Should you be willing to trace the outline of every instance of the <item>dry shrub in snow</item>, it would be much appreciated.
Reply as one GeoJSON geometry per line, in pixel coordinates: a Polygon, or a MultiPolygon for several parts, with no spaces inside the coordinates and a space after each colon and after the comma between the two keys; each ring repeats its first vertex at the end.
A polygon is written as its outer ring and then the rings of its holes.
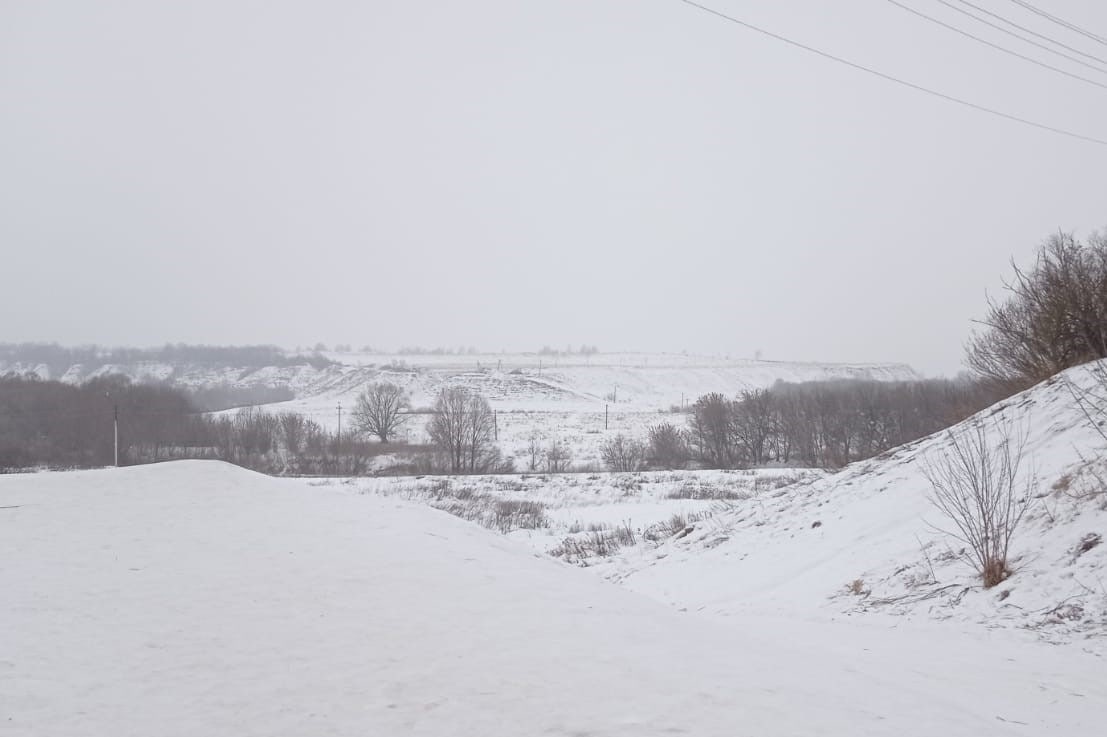
{"type": "Polygon", "coordinates": [[[981,576],[985,587],[989,588],[1005,580],[1010,573],[1008,558],[1011,540],[1032,499],[1033,474],[1028,471],[1021,486],[1019,480],[1026,444],[1026,430],[1013,432],[1009,425],[996,422],[990,429],[978,420],[959,433],[946,432],[947,444],[940,457],[932,455],[924,460],[923,472],[931,487],[931,502],[954,527],[942,531],[965,543],[969,551],[966,557],[981,576]]]}
{"type": "Polygon", "coordinates": [[[641,441],[627,437],[620,433],[607,441],[601,446],[601,457],[610,470],[618,472],[631,472],[640,470],[643,466],[646,458],[646,446],[641,441]]]}

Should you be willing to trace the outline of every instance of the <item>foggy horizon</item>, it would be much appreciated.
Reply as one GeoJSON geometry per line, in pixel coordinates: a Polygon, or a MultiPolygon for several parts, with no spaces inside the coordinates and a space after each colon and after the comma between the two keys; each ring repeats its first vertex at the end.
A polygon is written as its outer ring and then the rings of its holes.
{"type": "MultiPolygon", "coordinates": [[[[9,276],[0,304],[7,319],[1,340],[144,347],[176,343],[234,345],[472,346],[490,353],[593,344],[605,352],[643,351],[835,363],[906,363],[927,376],[961,372],[964,343],[1015,262],[1026,266],[1043,240],[1060,229],[1083,237],[1107,225],[1102,174],[1106,148],[965,108],[834,63],[674,0],[521,4],[490,0],[462,5],[354,4],[8,4],[0,13],[0,228],[9,276]]],[[[1107,95],[1083,82],[1011,57],[881,1],[775,5],[718,0],[709,7],[860,65],[1011,115],[1092,137],[1107,129],[1107,95]]],[[[1084,76],[1095,72],[1045,54],[933,2],[911,6],[992,42],[1084,76]]],[[[1056,1],[1053,10],[1093,28],[1107,27],[1107,7],[1084,0],[1056,1]]]]}

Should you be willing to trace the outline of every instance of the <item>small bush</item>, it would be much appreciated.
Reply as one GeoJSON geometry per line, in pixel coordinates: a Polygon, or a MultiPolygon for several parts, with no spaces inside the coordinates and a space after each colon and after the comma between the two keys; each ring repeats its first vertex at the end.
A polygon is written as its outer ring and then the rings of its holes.
{"type": "Polygon", "coordinates": [[[644,465],[646,456],[646,446],[641,441],[629,438],[620,433],[607,441],[601,446],[600,453],[602,459],[609,469],[618,472],[631,472],[641,470],[644,465]]]}

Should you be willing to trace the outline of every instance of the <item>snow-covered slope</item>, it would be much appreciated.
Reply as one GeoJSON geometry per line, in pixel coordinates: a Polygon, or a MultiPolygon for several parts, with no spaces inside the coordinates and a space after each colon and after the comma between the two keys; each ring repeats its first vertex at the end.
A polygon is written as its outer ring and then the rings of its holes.
{"type": "Polygon", "coordinates": [[[405,387],[415,406],[429,406],[443,385],[463,385],[478,390],[500,411],[596,412],[606,404],[616,411],[635,412],[665,410],[713,391],[732,396],[748,390],[769,387],[778,380],[794,382],[831,379],[864,378],[886,381],[918,379],[918,374],[904,364],[836,364],[739,360],[664,354],[601,354],[590,356],[542,357],[530,354],[497,354],[462,356],[378,356],[332,354],[328,357],[341,362],[357,379],[318,391],[298,392],[298,401],[291,403],[326,422],[337,401],[352,402],[366,381],[387,380],[405,387]]]}
{"type": "Polygon", "coordinates": [[[216,463],[184,462],[121,470],[0,477],[0,729],[5,735],[96,736],[453,735],[897,735],[1039,735],[1099,733],[1107,701],[1102,660],[1073,648],[1053,647],[1005,632],[962,632],[953,627],[881,627],[869,621],[812,622],[798,615],[767,618],[739,615],[724,623],[676,611],[433,509],[334,488],[310,488],[302,481],[270,479],[216,463]]]}
{"type": "Polygon", "coordinates": [[[1107,546],[1098,543],[1107,537],[1107,493],[1090,472],[1104,468],[1105,441],[1088,423],[1064,380],[1080,387],[1094,386],[1095,377],[1083,366],[1004,401],[951,430],[958,436],[983,421],[993,445],[1000,442],[999,428],[1005,425],[1027,434],[1023,479],[1033,481],[1034,499],[1013,541],[1015,574],[1001,585],[986,591],[959,555],[962,545],[940,531],[953,526],[934,509],[923,467],[950,452],[950,437],[944,432],[811,483],[803,483],[733,504],[689,535],[658,547],[638,546],[603,571],[630,588],[688,609],[724,615],[822,610],[826,614],[864,610],[934,620],[951,620],[1032,629],[1053,640],[1094,638],[1100,652],[1107,643],[1107,546]]]}
{"type": "Polygon", "coordinates": [[[328,353],[335,364],[319,368],[308,364],[257,368],[200,366],[149,361],[88,367],[77,364],[54,376],[47,366],[0,362],[0,374],[30,374],[74,383],[109,374],[123,374],[140,381],[163,381],[186,387],[222,385],[241,387],[288,387],[298,398],[286,408],[302,411],[327,424],[336,419],[335,407],[339,400],[349,405],[368,382],[386,380],[406,387],[415,406],[428,406],[444,385],[465,385],[481,391],[500,411],[597,411],[606,403],[621,411],[650,411],[665,409],[713,391],[735,396],[745,390],[768,387],[778,380],[797,381],[843,378],[869,378],[879,380],[907,380],[919,377],[910,367],[900,364],[834,364],[741,360],[665,354],[604,354],[541,357],[533,354],[478,354],[459,356],[413,356],[328,353]]]}

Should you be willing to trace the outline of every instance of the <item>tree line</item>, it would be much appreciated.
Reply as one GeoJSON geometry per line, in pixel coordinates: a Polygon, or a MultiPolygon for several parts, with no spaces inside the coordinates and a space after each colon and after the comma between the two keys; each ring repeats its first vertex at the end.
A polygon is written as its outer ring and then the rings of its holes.
{"type": "Polygon", "coordinates": [[[734,399],[715,392],[700,397],[689,410],[686,429],[667,422],[651,427],[646,440],[617,437],[603,446],[602,457],[612,470],[633,470],[637,467],[682,468],[691,464],[709,468],[745,468],[769,465],[837,468],[858,460],[863,460],[945,428],[986,407],[998,398],[994,391],[978,382],[945,380],[883,382],[868,380],[835,380],[798,383],[777,382],[772,388],[745,392],[734,399]]]}
{"type": "Polygon", "coordinates": [[[0,343],[0,364],[45,365],[53,376],[59,376],[75,365],[81,365],[86,374],[106,366],[144,362],[154,362],[205,367],[263,368],[270,366],[283,367],[303,365],[324,368],[335,363],[318,353],[304,354],[290,354],[277,346],[267,345],[228,346],[194,345],[179,343],[153,348],[123,348],[92,345],[67,347],[52,343],[0,343]]]}
{"type": "Polygon", "coordinates": [[[441,390],[426,422],[430,444],[395,444],[398,430],[414,416],[405,391],[390,383],[373,384],[360,394],[352,413],[353,428],[341,435],[296,412],[269,412],[253,407],[214,415],[205,413],[191,393],[165,385],[134,383],[124,376],[107,376],[76,385],[31,377],[0,376],[0,471],[37,467],[82,468],[106,466],[114,463],[116,428],[118,422],[119,462],[124,465],[193,458],[220,459],[266,473],[359,475],[373,471],[375,458],[401,450],[403,458],[389,464],[391,473],[493,473],[513,470],[512,460],[503,456],[495,442],[495,416],[485,397],[464,388],[452,387],[441,390]]]}

